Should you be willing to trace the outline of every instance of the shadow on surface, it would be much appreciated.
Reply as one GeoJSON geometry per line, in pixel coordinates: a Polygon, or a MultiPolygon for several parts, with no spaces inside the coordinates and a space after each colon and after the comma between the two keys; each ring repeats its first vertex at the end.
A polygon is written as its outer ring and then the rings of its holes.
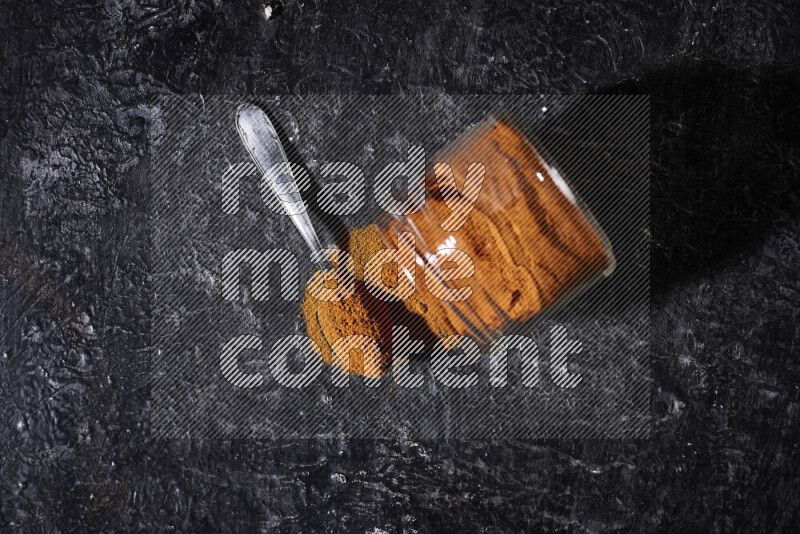
{"type": "Polygon", "coordinates": [[[796,141],[800,138],[800,73],[789,68],[734,68],[708,63],[684,63],[644,74],[640,80],[624,83],[605,91],[609,93],[649,93],[651,97],[652,172],[651,189],[651,283],[654,297],[667,290],[672,283],[713,269],[734,256],[751,248],[776,227],[800,216],[800,149],[796,141]]]}

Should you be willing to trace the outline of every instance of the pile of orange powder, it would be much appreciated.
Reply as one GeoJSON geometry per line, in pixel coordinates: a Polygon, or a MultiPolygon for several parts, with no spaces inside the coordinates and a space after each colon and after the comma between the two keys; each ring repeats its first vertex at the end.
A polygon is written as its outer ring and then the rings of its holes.
{"type": "MultiPolygon", "coordinates": [[[[352,260],[352,273],[355,279],[355,291],[351,297],[340,301],[325,301],[314,299],[307,288],[301,307],[309,337],[317,344],[325,363],[340,367],[345,373],[373,377],[381,376],[391,367],[392,315],[417,315],[433,333],[433,337],[445,337],[452,334],[437,322],[436,318],[428,315],[428,307],[415,295],[403,301],[401,310],[375,297],[367,290],[364,280],[364,267],[373,254],[387,247],[375,225],[352,231],[349,243],[349,254],[352,260]],[[335,347],[340,339],[356,335],[367,336],[376,342],[379,350],[367,352],[360,347],[335,347]]],[[[397,263],[387,263],[381,274],[383,283],[388,287],[394,287],[397,283],[397,263]]],[[[430,340],[431,336],[422,335],[430,340]]]]}

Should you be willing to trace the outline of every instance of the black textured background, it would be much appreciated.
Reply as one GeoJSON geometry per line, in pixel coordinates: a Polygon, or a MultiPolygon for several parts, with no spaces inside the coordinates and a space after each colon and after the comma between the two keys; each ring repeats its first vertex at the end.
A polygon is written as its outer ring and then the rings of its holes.
{"type": "Polygon", "coordinates": [[[562,530],[790,531],[800,519],[800,453],[797,448],[800,413],[800,195],[798,29],[800,5],[793,0],[751,3],[744,0],[649,2],[536,1],[368,3],[287,1],[283,17],[268,23],[258,16],[257,4],[219,0],[149,3],[121,0],[98,3],[4,0],[0,6],[0,239],[0,530],[33,532],[142,530],[147,531],[449,531],[562,530]],[[412,92],[421,86],[449,92],[646,93],[653,95],[652,296],[653,433],[647,441],[471,442],[352,441],[254,442],[155,441],[148,437],[147,215],[152,97],[167,94],[249,94],[330,92],[412,92]]]}

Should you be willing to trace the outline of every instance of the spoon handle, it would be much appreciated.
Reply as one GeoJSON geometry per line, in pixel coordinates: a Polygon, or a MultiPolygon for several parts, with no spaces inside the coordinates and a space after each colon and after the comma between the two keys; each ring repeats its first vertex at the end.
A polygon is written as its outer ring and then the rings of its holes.
{"type": "Polygon", "coordinates": [[[324,269],[333,268],[322,251],[322,247],[310,219],[276,131],[266,114],[258,107],[251,105],[244,105],[238,109],[236,117],[236,126],[242,141],[257,166],[268,182],[270,187],[312,251],[312,260],[324,269]]]}

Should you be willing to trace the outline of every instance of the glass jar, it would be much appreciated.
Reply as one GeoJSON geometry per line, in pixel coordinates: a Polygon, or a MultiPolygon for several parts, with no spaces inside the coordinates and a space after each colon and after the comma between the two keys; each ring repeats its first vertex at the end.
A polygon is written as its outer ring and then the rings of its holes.
{"type": "Polygon", "coordinates": [[[402,299],[409,310],[423,317],[430,328],[440,337],[450,334],[470,335],[480,343],[487,343],[510,324],[527,320],[538,314],[561,306],[613,271],[616,263],[610,242],[591,214],[579,201],[555,168],[547,164],[511,115],[490,116],[436,154],[425,174],[425,202],[422,208],[409,215],[392,215],[385,212],[377,224],[386,247],[397,247],[399,234],[412,234],[415,253],[413,265],[400,263],[400,275],[415,280],[413,297],[402,299]]]}

